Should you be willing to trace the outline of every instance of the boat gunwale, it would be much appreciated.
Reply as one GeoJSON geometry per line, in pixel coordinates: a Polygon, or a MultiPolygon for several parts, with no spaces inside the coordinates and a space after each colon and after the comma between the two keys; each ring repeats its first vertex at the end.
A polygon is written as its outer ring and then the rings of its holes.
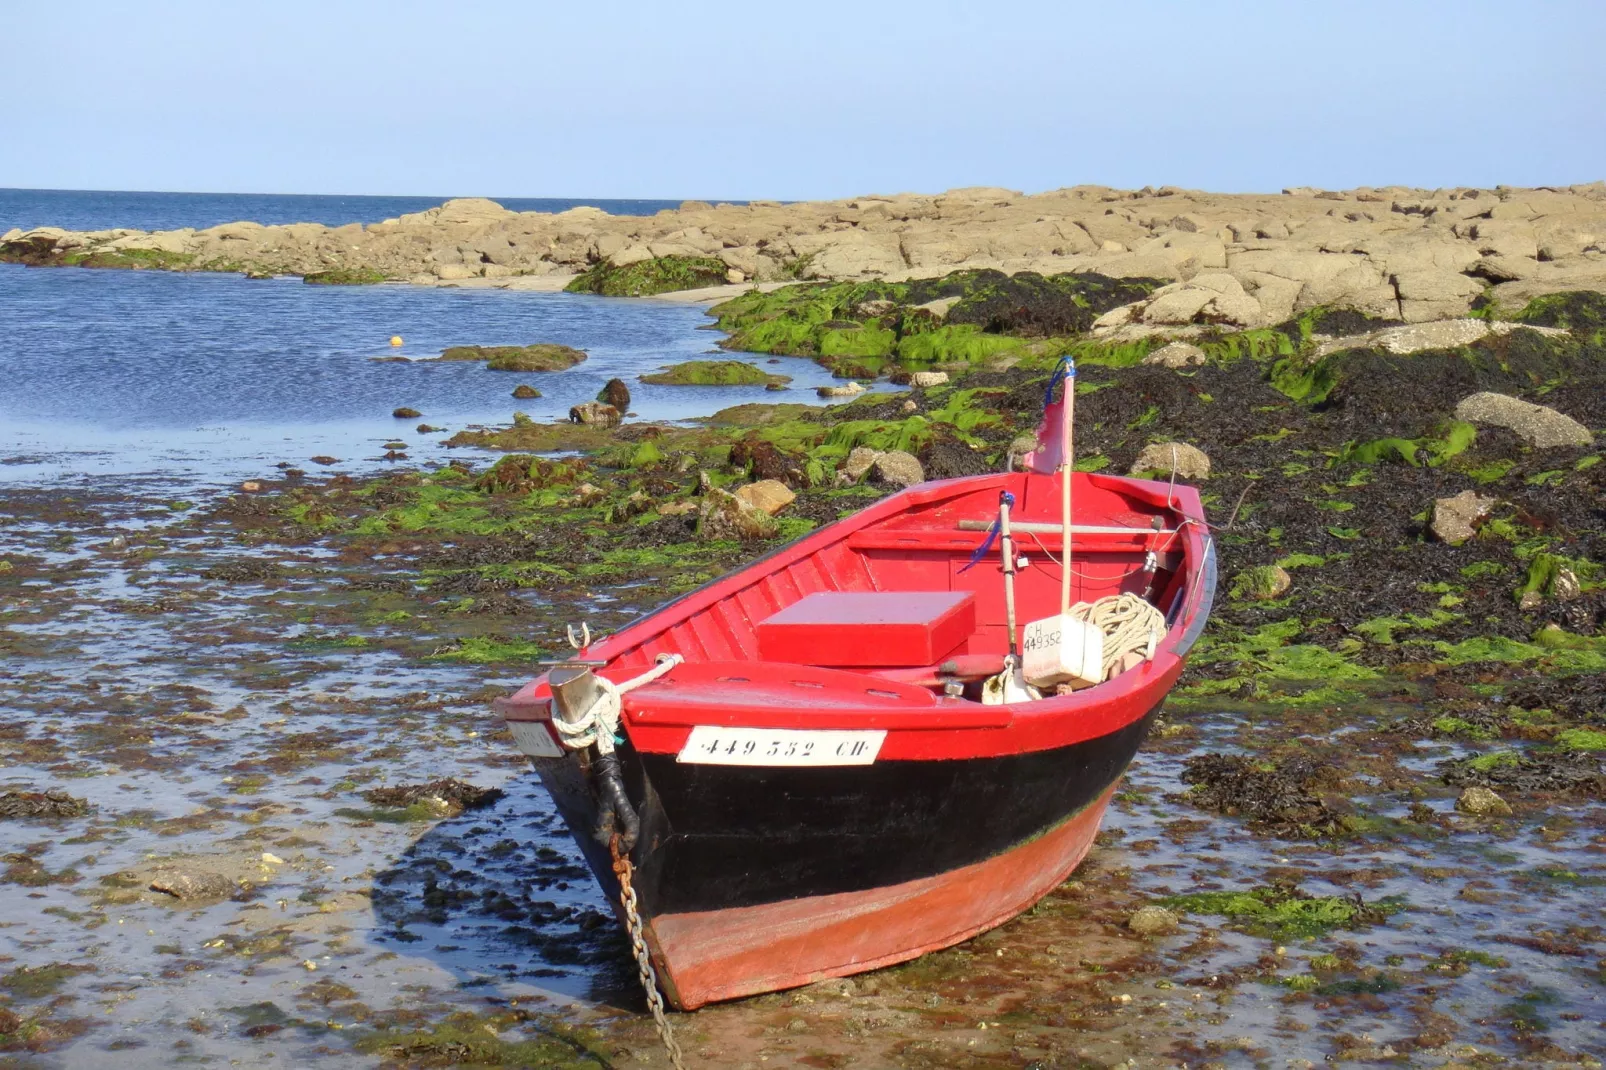
{"type": "MultiPolygon", "coordinates": [[[[1196,489],[1149,480],[1081,473],[1077,478],[1086,485],[1177,514],[1183,564],[1171,580],[1167,630],[1157,656],[1100,685],[1066,695],[986,707],[968,700],[939,698],[933,703],[891,713],[884,704],[840,705],[810,716],[810,728],[883,727],[906,738],[886,756],[907,748],[927,753],[931,737],[1015,729],[1012,745],[999,741],[982,749],[1037,749],[1069,741],[1067,724],[1078,721],[1076,739],[1097,735],[1126,723],[1119,711],[1158,702],[1180,674],[1184,657],[1202,627],[1214,592],[1214,553],[1196,489]]],[[[605,662],[599,671],[613,668],[673,628],[792,565],[916,507],[935,505],[1021,478],[1053,478],[1029,473],[994,474],[919,484],[776,549],[744,567],[670,601],[579,653],[585,659],[605,662]]],[[[773,729],[799,726],[796,709],[741,703],[736,693],[724,708],[705,703],[672,711],[653,712],[652,686],[626,698],[623,724],[637,749],[652,752],[678,751],[696,723],[773,729]]],[[[545,720],[551,715],[542,709],[547,692],[543,674],[501,707],[507,720],[545,720]]],[[[746,658],[742,663],[755,669],[768,665],[806,668],[746,658]]]]}

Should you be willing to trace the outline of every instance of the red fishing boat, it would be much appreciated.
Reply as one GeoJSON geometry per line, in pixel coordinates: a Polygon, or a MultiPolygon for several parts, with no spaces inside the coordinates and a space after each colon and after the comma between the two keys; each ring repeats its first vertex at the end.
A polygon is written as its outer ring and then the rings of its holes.
{"type": "Polygon", "coordinates": [[[1043,425],[1050,430],[1022,471],[920,484],[811,534],[581,650],[498,705],[617,908],[621,889],[609,845],[627,860],[637,922],[666,997],[681,1009],[878,968],[954,944],[1016,916],[1068,877],[1088,850],[1109,801],[1205,623],[1216,583],[1213,549],[1197,492],[1172,483],[1067,472],[1069,418],[1055,403],[1043,425]],[[1086,626],[1094,627],[1091,660],[1071,647],[1086,626]]]}

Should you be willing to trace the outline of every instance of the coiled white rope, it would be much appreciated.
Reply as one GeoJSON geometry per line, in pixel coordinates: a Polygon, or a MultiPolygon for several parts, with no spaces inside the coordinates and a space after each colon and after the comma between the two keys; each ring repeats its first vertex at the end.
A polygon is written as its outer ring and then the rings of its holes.
{"type": "Polygon", "coordinates": [[[1092,623],[1104,634],[1102,665],[1104,679],[1109,679],[1129,654],[1141,653],[1147,658],[1153,658],[1165,629],[1165,616],[1154,606],[1136,594],[1124,593],[1099,599],[1091,603],[1080,603],[1071,607],[1070,616],[1092,623]]]}
{"type": "Polygon", "coordinates": [[[580,750],[595,744],[599,754],[605,755],[614,752],[616,734],[622,713],[622,696],[662,677],[685,660],[681,654],[659,654],[653,668],[640,675],[617,684],[599,675],[593,676],[600,690],[589,709],[573,722],[555,717],[552,722],[564,746],[572,750],[580,750]]]}

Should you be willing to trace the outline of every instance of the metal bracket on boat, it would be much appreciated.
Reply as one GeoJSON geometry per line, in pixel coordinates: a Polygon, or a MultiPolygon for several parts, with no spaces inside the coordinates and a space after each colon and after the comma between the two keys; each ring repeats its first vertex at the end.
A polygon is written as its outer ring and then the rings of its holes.
{"type": "Polygon", "coordinates": [[[573,648],[578,651],[591,645],[591,635],[588,623],[582,622],[580,626],[581,632],[577,635],[573,625],[566,625],[566,629],[568,641],[573,648]]]}

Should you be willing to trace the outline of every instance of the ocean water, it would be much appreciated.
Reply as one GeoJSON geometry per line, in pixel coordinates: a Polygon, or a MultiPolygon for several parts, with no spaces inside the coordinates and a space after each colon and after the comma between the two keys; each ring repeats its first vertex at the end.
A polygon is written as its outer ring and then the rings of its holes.
{"type": "MultiPolygon", "coordinates": [[[[350,196],[51,190],[0,188],[0,234],[14,227],[54,226],[75,230],[125,229],[162,230],[190,227],[201,229],[229,222],[252,221],[266,225],[308,222],[338,225],[354,222],[371,223],[433,208],[449,196],[350,196]]],[[[624,200],[573,198],[492,198],[515,211],[559,212],[581,205],[595,206],[615,215],[651,215],[663,209],[679,207],[681,200],[624,200]]]]}
{"type": "MultiPolygon", "coordinates": [[[[409,463],[439,461],[465,453],[442,446],[447,434],[417,432],[421,422],[453,432],[471,424],[506,424],[517,409],[537,420],[564,419],[572,405],[593,399],[609,378],[627,382],[640,420],[687,420],[752,400],[818,403],[811,388],[831,379],[809,359],[753,357],[770,371],[793,376],[792,390],[770,393],[762,387],[667,387],[642,384],[637,377],[669,363],[720,353],[704,309],[668,301],[613,299],[581,295],[407,286],[316,287],[293,278],[250,280],[227,274],[0,266],[0,483],[45,483],[108,475],[159,476],[185,484],[215,485],[268,474],[281,462],[306,469],[311,456],[332,455],[351,474],[384,466],[384,442],[405,441],[409,463]],[[557,342],[585,349],[590,358],[570,371],[528,375],[487,371],[481,364],[431,361],[448,345],[557,342]],[[510,393],[521,382],[543,391],[540,399],[515,402],[510,393]],[[394,408],[418,409],[422,419],[395,420],[394,408]],[[399,350],[386,344],[393,334],[406,339],[399,350]]],[[[81,225],[98,211],[102,194],[53,193],[68,209],[38,221],[81,225]]],[[[218,210],[211,198],[200,198],[161,225],[204,225],[218,210]]],[[[305,198],[272,198],[256,219],[306,218],[305,198]]],[[[417,206],[389,204],[375,216],[417,206]]]]}

